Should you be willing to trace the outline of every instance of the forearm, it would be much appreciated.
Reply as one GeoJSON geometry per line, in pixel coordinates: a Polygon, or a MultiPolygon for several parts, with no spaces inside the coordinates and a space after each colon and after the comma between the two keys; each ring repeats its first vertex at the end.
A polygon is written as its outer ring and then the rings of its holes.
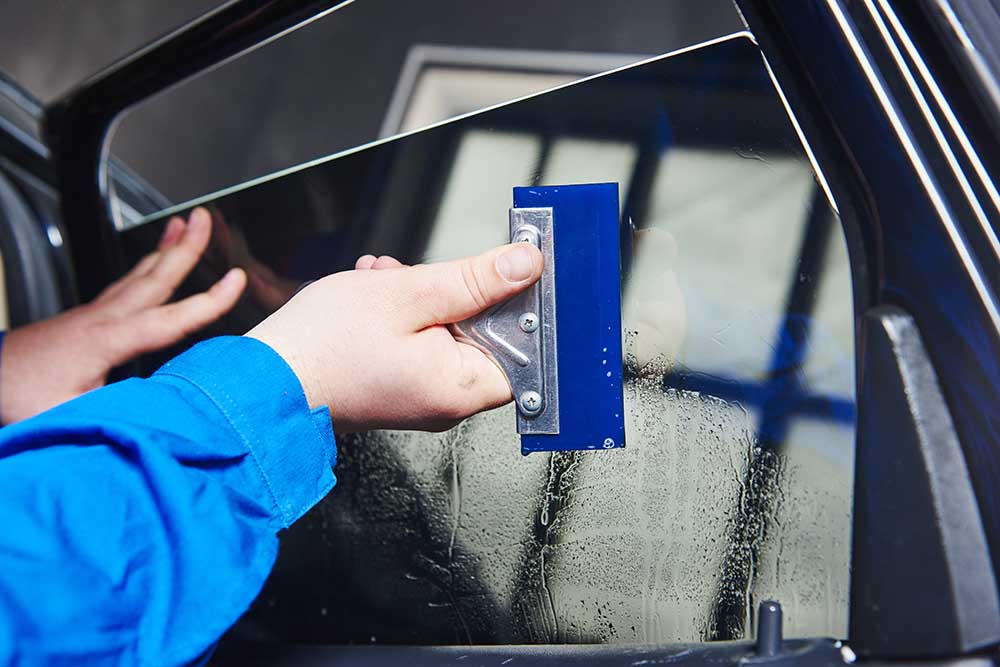
{"type": "Polygon", "coordinates": [[[264,344],[241,337],[212,340],[175,359],[148,380],[130,380],[97,390],[39,416],[0,430],[0,571],[0,629],[0,664],[24,658],[168,664],[182,664],[197,658],[241,615],[259,591],[276,557],[278,531],[288,526],[332,488],[335,448],[327,410],[310,412],[298,381],[281,359],[264,344]]]}

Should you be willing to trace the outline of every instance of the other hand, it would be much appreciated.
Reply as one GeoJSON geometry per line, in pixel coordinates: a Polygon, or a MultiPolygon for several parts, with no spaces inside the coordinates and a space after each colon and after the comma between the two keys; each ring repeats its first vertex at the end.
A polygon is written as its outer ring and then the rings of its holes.
{"type": "Polygon", "coordinates": [[[240,269],[232,269],[207,291],[173,303],[166,302],[195,266],[209,243],[212,225],[208,211],[199,207],[191,213],[188,222],[177,216],[168,222],[156,251],[146,256],[125,276],[108,287],[92,302],[69,310],[54,317],[12,330],[4,337],[0,367],[0,417],[3,423],[11,423],[34,415],[104,384],[110,371],[142,354],[169,346],[215,320],[233,307],[246,285],[246,274],[240,269]]]}

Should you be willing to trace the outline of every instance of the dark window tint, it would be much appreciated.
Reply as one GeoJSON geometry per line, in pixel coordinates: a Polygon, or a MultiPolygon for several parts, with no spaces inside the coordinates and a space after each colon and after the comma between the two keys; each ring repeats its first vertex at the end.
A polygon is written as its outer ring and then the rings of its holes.
{"type": "MultiPolygon", "coordinates": [[[[409,262],[468,254],[504,240],[512,186],[598,181],[619,182],[627,251],[624,261],[628,446],[620,451],[520,456],[511,407],[480,415],[443,434],[380,432],[341,439],[335,492],[285,536],[277,569],[241,631],[268,637],[323,642],[457,643],[666,642],[740,638],[752,632],[748,619],[757,601],[774,597],[783,603],[789,636],[846,635],[854,426],[854,362],[851,284],[846,248],[836,214],[751,39],[738,36],[462,119],[207,198],[215,213],[290,290],[297,281],[348,267],[361,252],[392,253],[409,262]]],[[[243,327],[276,306],[254,293],[237,314],[243,327]]],[[[136,256],[155,239],[156,223],[148,223],[126,236],[136,256]]]]}
{"type": "Polygon", "coordinates": [[[569,7],[561,0],[512,0],[501,5],[461,0],[358,0],[303,28],[142,105],[123,119],[111,148],[115,154],[173,201],[182,201],[375,140],[385,131],[408,129],[540,91],[555,85],[738,30],[742,26],[731,0],[715,0],[692,3],[666,3],[655,0],[594,0],[569,7]],[[482,74],[454,81],[462,71],[482,74]],[[420,95],[410,85],[422,78],[420,95]]]}

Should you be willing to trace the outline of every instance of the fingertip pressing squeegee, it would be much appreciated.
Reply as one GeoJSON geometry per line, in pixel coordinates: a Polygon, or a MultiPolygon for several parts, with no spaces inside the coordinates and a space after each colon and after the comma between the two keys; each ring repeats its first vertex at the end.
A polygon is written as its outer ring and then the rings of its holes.
{"type": "Polygon", "coordinates": [[[617,183],[514,188],[509,220],[511,242],[530,242],[541,250],[546,264],[541,279],[530,289],[469,320],[454,325],[458,332],[492,356],[509,380],[517,409],[517,430],[521,437],[522,452],[610,449],[624,446],[621,308],[620,224],[617,183]]]}

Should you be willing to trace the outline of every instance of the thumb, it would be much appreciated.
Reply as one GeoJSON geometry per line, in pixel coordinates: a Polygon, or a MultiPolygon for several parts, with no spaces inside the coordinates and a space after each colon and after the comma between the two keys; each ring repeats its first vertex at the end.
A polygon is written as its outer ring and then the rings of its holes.
{"type": "Polygon", "coordinates": [[[543,258],[541,252],[530,243],[517,243],[499,247],[480,255],[450,262],[417,266],[407,269],[407,291],[414,308],[416,328],[458,322],[473,316],[525,290],[538,280],[543,270],[543,258]]]}

